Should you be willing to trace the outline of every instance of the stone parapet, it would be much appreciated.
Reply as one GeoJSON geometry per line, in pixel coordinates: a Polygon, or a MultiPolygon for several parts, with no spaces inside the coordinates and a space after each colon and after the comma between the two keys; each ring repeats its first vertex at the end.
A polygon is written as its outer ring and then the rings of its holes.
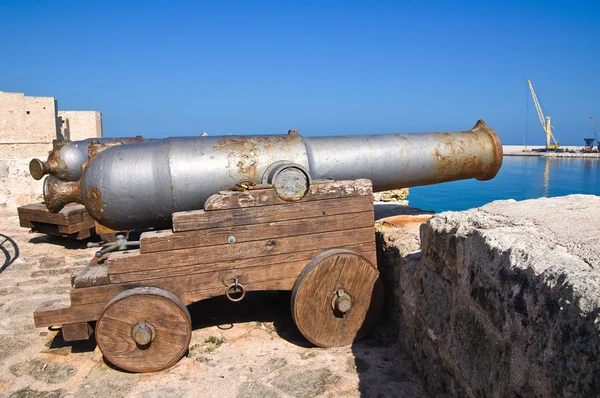
{"type": "Polygon", "coordinates": [[[537,396],[598,396],[600,392],[600,314],[599,306],[600,290],[600,196],[572,195],[560,198],[494,202],[483,207],[462,212],[447,212],[436,215],[420,227],[421,250],[412,253],[397,241],[386,239],[388,233],[380,231],[383,247],[379,266],[393,266],[396,281],[397,317],[400,343],[424,377],[432,395],[501,397],[506,396],[532,397],[537,396]]]}

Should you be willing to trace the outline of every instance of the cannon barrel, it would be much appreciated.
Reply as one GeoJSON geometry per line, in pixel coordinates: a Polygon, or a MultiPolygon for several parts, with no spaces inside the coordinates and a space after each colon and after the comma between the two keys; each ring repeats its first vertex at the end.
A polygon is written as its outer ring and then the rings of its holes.
{"type": "Polygon", "coordinates": [[[91,143],[99,145],[110,146],[124,144],[145,142],[147,139],[138,136],[136,137],[114,138],[94,138],[76,141],[55,141],[53,149],[50,152],[46,161],[35,158],[30,161],[29,168],[30,173],[34,179],[39,180],[48,174],[64,181],[77,181],[81,176],[83,164],[89,160],[88,156],[88,152],[91,143]]]}
{"type": "Polygon", "coordinates": [[[337,180],[365,178],[372,180],[374,192],[472,178],[487,180],[495,176],[502,164],[502,147],[497,134],[481,119],[472,130],[458,132],[315,137],[303,137],[292,132],[286,135],[240,136],[169,138],[146,143],[117,146],[99,153],[85,169],[80,181],[68,184],[48,176],[44,186],[44,194],[49,210],[55,212],[76,198],[85,205],[92,217],[104,226],[117,230],[153,227],[164,228],[171,226],[171,217],[174,212],[201,209],[210,195],[242,183],[256,184],[273,183],[274,178],[282,169],[295,171],[284,175],[284,190],[294,200],[293,183],[291,193],[287,182],[298,180],[298,175],[306,174],[307,181],[329,179],[337,180]]]}

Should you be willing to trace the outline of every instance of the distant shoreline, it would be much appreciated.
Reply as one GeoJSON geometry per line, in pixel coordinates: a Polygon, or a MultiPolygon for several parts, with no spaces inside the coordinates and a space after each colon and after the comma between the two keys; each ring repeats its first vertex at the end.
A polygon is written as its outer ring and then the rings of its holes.
{"type": "MultiPolygon", "coordinates": [[[[524,152],[526,146],[520,145],[503,145],[503,152],[504,156],[524,156],[547,157],[570,158],[583,158],[600,159],[600,152],[587,153],[579,152],[582,148],[581,146],[564,146],[564,150],[573,150],[578,152],[573,153],[569,152],[524,152]]],[[[527,146],[527,150],[530,151],[536,149],[541,149],[545,146],[527,146]]]]}

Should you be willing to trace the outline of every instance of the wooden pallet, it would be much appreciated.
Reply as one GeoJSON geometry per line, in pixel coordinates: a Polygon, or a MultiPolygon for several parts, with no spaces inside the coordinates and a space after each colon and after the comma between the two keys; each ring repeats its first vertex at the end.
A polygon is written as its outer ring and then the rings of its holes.
{"type": "MultiPolygon", "coordinates": [[[[84,326],[90,321],[100,320],[96,327],[96,339],[104,355],[116,365],[131,371],[146,371],[159,370],[172,365],[172,361],[149,367],[144,363],[131,363],[129,355],[137,354],[135,345],[129,348],[131,352],[122,358],[114,355],[108,342],[117,338],[111,334],[118,322],[112,318],[122,299],[131,303],[130,308],[155,299],[172,305],[152,304],[171,312],[162,318],[173,316],[173,322],[185,324],[177,308],[211,297],[227,295],[233,300],[247,292],[262,290],[293,290],[293,316],[301,331],[310,341],[320,346],[346,345],[363,336],[373,322],[379,310],[382,296],[376,262],[372,188],[369,180],[312,183],[303,199],[293,202],[282,200],[271,187],[241,192],[227,191],[209,197],[203,210],[174,213],[172,230],[151,231],[141,234],[139,249],[113,253],[102,263],[93,262],[73,279],[69,304],[50,302],[42,304],[34,313],[36,327],[62,325],[65,339],[87,339],[91,330],[84,326]],[[327,322],[333,322],[329,327],[347,330],[336,334],[327,329],[327,322]],[[321,312],[311,308],[325,303],[321,312]],[[351,312],[339,313],[350,304],[351,312]],[[177,297],[177,303],[168,294],[177,297]]],[[[140,313],[131,316],[131,322],[147,338],[151,330],[140,321],[140,313]]],[[[153,357],[166,355],[158,348],[153,357]]],[[[132,334],[130,330],[122,333],[125,339],[132,334]]]]}
{"type": "Polygon", "coordinates": [[[21,227],[29,228],[34,232],[38,232],[53,236],[56,236],[79,240],[89,238],[95,225],[94,219],[90,217],[83,205],[79,204],[67,204],[59,213],[53,214],[47,209],[44,203],[38,203],[34,204],[21,206],[17,208],[21,227]]]}

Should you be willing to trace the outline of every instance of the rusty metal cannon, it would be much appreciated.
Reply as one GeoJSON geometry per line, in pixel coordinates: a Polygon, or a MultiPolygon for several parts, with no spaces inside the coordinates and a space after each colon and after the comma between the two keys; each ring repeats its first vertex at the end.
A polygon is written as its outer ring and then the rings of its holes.
{"type": "MultiPolygon", "coordinates": [[[[99,152],[107,148],[118,145],[145,142],[149,140],[139,137],[113,138],[95,138],[78,141],[55,140],[47,160],[33,159],[29,165],[29,171],[34,179],[41,180],[47,173],[62,181],[77,181],[81,177],[82,169],[89,159],[99,152]]],[[[49,235],[77,239],[88,239],[95,231],[105,240],[114,240],[114,234],[103,232],[89,215],[84,206],[77,204],[72,204],[55,214],[50,213],[44,203],[35,203],[21,206],[17,209],[21,226],[28,228],[32,231],[39,232],[49,235]]]]}
{"type": "Polygon", "coordinates": [[[55,210],[72,201],[82,202],[98,223],[117,229],[155,227],[140,235],[139,248],[104,255],[99,261],[95,260],[73,279],[69,303],[45,302],[34,313],[36,326],[61,325],[65,341],[86,339],[92,335],[91,322],[96,321],[95,339],[106,360],[123,369],[135,372],[159,371],[174,365],[186,353],[192,333],[191,320],[186,305],[223,294],[232,301],[242,300],[248,292],[264,290],[290,290],[292,314],[299,331],[312,343],[321,347],[349,345],[366,335],[377,318],[384,298],[376,260],[373,191],[473,178],[484,180],[493,178],[502,164],[502,148],[496,133],[481,120],[473,129],[463,132],[333,137],[303,137],[292,131],[287,135],[264,136],[175,138],[106,149],[89,162],[80,181],[62,182],[50,176],[45,180],[46,205],[55,210]]]}
{"type": "Polygon", "coordinates": [[[289,200],[301,199],[312,180],[346,180],[364,178],[372,181],[374,191],[379,191],[472,178],[483,180],[492,178],[501,166],[502,150],[498,137],[482,120],[472,130],[446,133],[396,134],[328,137],[303,137],[295,133],[284,135],[169,138],[139,145],[116,146],[99,153],[85,170],[80,181],[68,184],[49,177],[44,183],[44,197],[49,210],[56,213],[68,202],[83,203],[92,217],[104,226],[117,230],[153,227],[163,228],[170,227],[172,214],[179,211],[200,209],[211,194],[242,184],[271,184],[289,200]]]}

